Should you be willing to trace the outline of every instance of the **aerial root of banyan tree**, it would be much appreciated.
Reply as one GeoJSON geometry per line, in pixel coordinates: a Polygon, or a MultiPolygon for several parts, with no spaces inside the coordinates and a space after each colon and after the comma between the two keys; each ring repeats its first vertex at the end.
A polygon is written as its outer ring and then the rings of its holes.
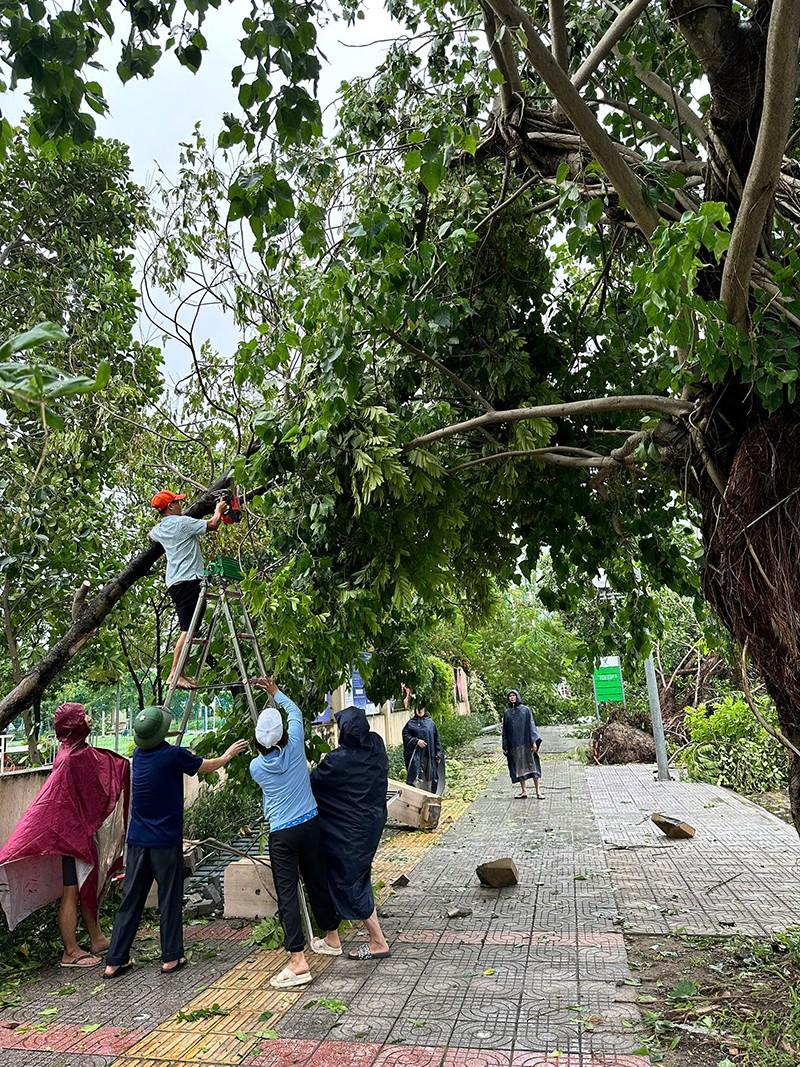
{"type": "MultiPolygon", "coordinates": [[[[704,592],[736,639],[748,646],[750,657],[761,674],[777,709],[781,731],[793,744],[800,746],[800,414],[792,410],[782,410],[743,435],[732,462],[723,497],[705,500],[703,530],[706,549],[704,592]]],[[[800,833],[800,759],[787,752],[790,764],[790,800],[794,822],[800,833]]]]}

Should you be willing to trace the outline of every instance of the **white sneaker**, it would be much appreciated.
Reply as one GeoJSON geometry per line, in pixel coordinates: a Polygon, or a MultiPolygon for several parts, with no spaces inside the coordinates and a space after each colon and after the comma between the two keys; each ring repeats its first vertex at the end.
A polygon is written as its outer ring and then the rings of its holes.
{"type": "Polygon", "coordinates": [[[316,937],[311,939],[310,947],[315,954],[329,956],[341,956],[343,951],[341,947],[335,948],[329,945],[323,938],[316,937]]]}

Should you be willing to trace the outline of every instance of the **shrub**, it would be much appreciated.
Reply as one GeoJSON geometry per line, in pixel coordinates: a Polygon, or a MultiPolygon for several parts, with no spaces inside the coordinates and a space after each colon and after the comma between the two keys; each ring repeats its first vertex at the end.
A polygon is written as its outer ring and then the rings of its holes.
{"type": "Polygon", "coordinates": [[[195,801],[185,814],[185,836],[190,839],[201,840],[212,837],[224,841],[229,841],[240,835],[243,829],[251,827],[259,821],[261,809],[261,791],[251,783],[249,789],[242,789],[239,782],[229,781],[221,788],[202,787],[195,801]]]}
{"type": "Polygon", "coordinates": [[[387,754],[389,762],[389,777],[395,780],[401,781],[405,781],[406,772],[402,745],[398,745],[387,748],[387,754]]]}
{"type": "Polygon", "coordinates": [[[469,702],[472,715],[477,716],[483,725],[488,725],[493,722],[497,722],[502,709],[498,708],[492,698],[488,688],[481,675],[473,671],[468,677],[468,686],[469,702]]]}
{"type": "Polygon", "coordinates": [[[469,743],[477,736],[484,724],[477,715],[461,716],[451,713],[437,724],[440,740],[446,755],[469,743]]]}
{"type": "MultiPolygon", "coordinates": [[[[728,787],[745,794],[784,788],[788,785],[788,764],[783,746],[760,726],[744,700],[730,696],[713,705],[702,704],[695,708],[686,708],[686,727],[691,742],[677,758],[687,769],[690,778],[728,787]]],[[[760,709],[769,722],[777,726],[776,710],[766,699],[759,702],[760,709]]]]}

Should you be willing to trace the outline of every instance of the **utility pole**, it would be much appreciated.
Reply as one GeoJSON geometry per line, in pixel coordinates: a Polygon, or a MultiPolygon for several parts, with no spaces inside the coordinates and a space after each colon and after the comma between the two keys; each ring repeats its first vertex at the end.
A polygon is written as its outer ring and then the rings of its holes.
{"type": "Polygon", "coordinates": [[[665,735],[652,651],[648,655],[645,662],[645,672],[653,735],[655,744],[658,773],[657,777],[659,781],[672,781],[669,769],[665,735]]]}
{"type": "MultiPolygon", "coordinates": [[[[666,742],[652,650],[651,648],[645,661],[645,673],[651,717],[651,722],[655,746],[658,771],[657,776],[658,781],[672,781],[669,769],[666,742]]],[[[641,572],[639,566],[634,566],[634,572],[637,582],[641,582],[641,572]]]]}
{"type": "Polygon", "coordinates": [[[115,709],[115,728],[114,732],[115,736],[114,741],[114,748],[115,752],[119,752],[120,715],[121,696],[119,679],[116,684],[115,709]]]}

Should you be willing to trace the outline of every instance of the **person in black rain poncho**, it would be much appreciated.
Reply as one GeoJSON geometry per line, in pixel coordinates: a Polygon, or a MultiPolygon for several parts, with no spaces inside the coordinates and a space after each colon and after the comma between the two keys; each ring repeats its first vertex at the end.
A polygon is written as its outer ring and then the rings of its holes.
{"type": "Polygon", "coordinates": [[[404,760],[407,772],[407,784],[438,795],[443,793],[445,784],[444,763],[444,753],[440,743],[437,728],[423,707],[417,707],[403,729],[402,734],[404,760]]]}
{"type": "Polygon", "coordinates": [[[352,706],[335,715],[339,733],[339,746],[324,757],[311,776],[312,789],[317,803],[322,834],[322,843],[327,865],[330,894],[342,919],[364,921],[368,941],[349,953],[350,959],[377,959],[389,957],[390,951],[376,914],[371,881],[371,867],[387,817],[388,760],[383,739],[370,730],[364,710],[352,706]]]}
{"type": "Polygon", "coordinates": [[[522,703],[518,691],[512,689],[508,694],[508,705],[504,712],[502,724],[502,750],[507,759],[511,781],[520,784],[520,791],[516,799],[527,799],[526,780],[533,777],[536,799],[542,799],[539,782],[541,777],[541,765],[538,751],[541,744],[541,740],[530,708],[522,703]]]}

